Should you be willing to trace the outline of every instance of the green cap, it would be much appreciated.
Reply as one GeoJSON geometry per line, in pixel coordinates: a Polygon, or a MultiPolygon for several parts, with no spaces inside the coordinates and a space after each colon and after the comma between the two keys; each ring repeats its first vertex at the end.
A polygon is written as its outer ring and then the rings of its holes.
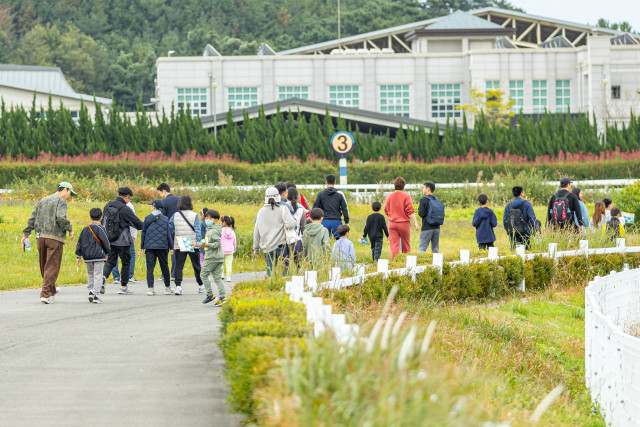
{"type": "Polygon", "coordinates": [[[59,187],[66,188],[70,190],[71,194],[73,197],[77,196],[77,194],[74,190],[72,186],[69,182],[61,182],[59,185],[59,187]]]}

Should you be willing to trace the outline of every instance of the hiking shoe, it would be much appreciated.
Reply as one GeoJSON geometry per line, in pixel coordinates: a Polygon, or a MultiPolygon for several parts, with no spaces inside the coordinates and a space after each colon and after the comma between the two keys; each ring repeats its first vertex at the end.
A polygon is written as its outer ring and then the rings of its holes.
{"type": "Polygon", "coordinates": [[[94,293],[92,292],[90,292],[88,298],[88,299],[91,304],[96,297],[94,293]]]}
{"type": "Polygon", "coordinates": [[[103,285],[100,290],[100,293],[103,294],[105,293],[105,286],[103,285]]]}
{"type": "Polygon", "coordinates": [[[173,290],[169,287],[165,287],[165,295],[170,295],[174,294],[174,290],[173,290]]]}
{"type": "Polygon", "coordinates": [[[51,304],[53,302],[50,297],[48,298],[41,297],[40,300],[42,303],[47,304],[51,304]]]}
{"type": "Polygon", "coordinates": [[[230,276],[229,275],[226,279],[227,282],[231,282],[232,281],[230,276]]]}
{"type": "Polygon", "coordinates": [[[147,295],[150,296],[156,295],[155,294],[155,292],[153,288],[149,288],[147,292],[147,295]]]}
{"type": "Polygon", "coordinates": [[[119,291],[118,290],[118,294],[125,295],[134,293],[129,289],[129,288],[125,286],[126,287],[121,287],[119,291]]]}
{"type": "Polygon", "coordinates": [[[102,279],[102,285],[100,291],[101,294],[103,294],[105,293],[106,277],[103,276],[102,279]]]}
{"type": "Polygon", "coordinates": [[[217,299],[215,303],[214,304],[215,307],[220,307],[224,304],[226,303],[225,297],[220,297],[222,298],[217,299]]]}
{"type": "Polygon", "coordinates": [[[102,301],[98,296],[94,296],[92,303],[99,304],[103,303],[102,302],[102,301]]]}
{"type": "Polygon", "coordinates": [[[204,285],[200,285],[198,289],[199,293],[203,293],[205,292],[205,288],[204,285]]]}
{"type": "Polygon", "coordinates": [[[51,302],[54,302],[57,295],[57,292],[55,293],[50,296],[51,302]]]}
{"type": "Polygon", "coordinates": [[[121,281],[120,283],[120,280],[115,280],[114,278],[113,284],[118,285],[120,285],[121,281]]]}
{"type": "Polygon", "coordinates": [[[181,286],[176,286],[175,291],[175,295],[182,295],[183,293],[181,286]]]}
{"type": "Polygon", "coordinates": [[[137,283],[137,280],[133,277],[132,276],[129,280],[129,282],[133,283],[137,283]]]}
{"type": "Polygon", "coordinates": [[[215,297],[212,295],[207,295],[207,297],[201,302],[204,304],[210,303],[210,302],[214,301],[215,297]]]}

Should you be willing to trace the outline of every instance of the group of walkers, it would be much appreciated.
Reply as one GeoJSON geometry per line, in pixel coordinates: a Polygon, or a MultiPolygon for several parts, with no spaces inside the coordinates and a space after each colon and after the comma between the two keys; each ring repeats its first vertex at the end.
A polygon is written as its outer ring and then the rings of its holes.
{"type": "MultiPolygon", "coordinates": [[[[194,270],[199,292],[208,294],[203,303],[213,302],[216,307],[225,303],[224,279],[231,281],[233,257],[237,247],[234,218],[206,208],[196,214],[190,196],[174,196],[168,184],[162,183],[157,188],[159,198],[149,203],[150,213],[142,221],[137,217],[131,203],[133,192],[128,186],[119,188],[115,199],[107,203],[102,210],[96,206],[89,211],[90,224],[81,231],[76,247],[77,264],[86,264],[90,302],[101,304],[107,278],[117,272],[117,263],[121,262],[118,294],[131,294],[128,284],[133,277],[131,266],[135,259],[135,240],[137,231],[141,231],[139,255],[145,254],[148,294],[154,296],[154,268],[159,263],[166,295],[182,295],[183,269],[188,257],[194,270]],[[213,294],[211,278],[217,287],[217,299],[213,294]],[[175,281],[175,289],[171,289],[171,281],[175,281]]],[[[279,183],[266,189],[264,201],[255,218],[253,238],[253,256],[264,255],[268,277],[281,260],[285,276],[293,262],[299,269],[304,261],[306,268],[315,269],[326,263],[329,255],[344,269],[353,269],[356,262],[355,246],[350,240],[349,212],[345,195],[335,188],[335,175],[327,175],[324,190],[317,194],[312,207],[299,192],[293,182],[279,183]]],[[[433,253],[439,252],[440,228],[445,220],[445,206],[435,195],[436,185],[429,181],[424,183],[417,216],[411,196],[404,191],[406,181],[400,177],[394,181],[394,191],[385,198],[384,205],[378,201],[373,202],[360,241],[364,243],[368,237],[373,261],[381,257],[384,237],[388,237],[392,260],[400,253],[410,253],[411,224],[420,234],[418,253],[426,252],[430,244],[433,253]]],[[[53,302],[57,292],[55,284],[59,273],[66,234],[73,240],[73,228],[67,217],[67,201],[76,195],[70,182],[61,182],[55,193],[38,201],[23,233],[22,244],[35,229],[43,283],[40,300],[47,305],[53,302]]],[[[579,188],[571,188],[570,178],[563,178],[560,182],[560,190],[552,195],[548,204],[546,221],[548,226],[576,234],[599,231],[612,237],[624,237],[624,227],[620,220],[621,213],[608,198],[595,204],[595,212],[590,219],[579,188]]],[[[521,244],[530,249],[532,235],[540,231],[541,225],[521,186],[512,187],[513,199],[504,208],[503,223],[512,247],[521,244]]],[[[472,221],[479,249],[486,249],[494,245],[497,219],[484,193],[478,196],[479,206],[472,221]]]]}
{"type": "MultiPolygon", "coordinates": [[[[194,269],[199,293],[208,293],[203,303],[214,302],[215,307],[225,304],[224,273],[230,282],[233,257],[236,249],[235,222],[233,217],[222,216],[216,210],[203,208],[199,214],[194,212],[191,198],[187,195],[179,197],[171,194],[170,188],[165,182],[157,187],[160,198],[149,203],[150,213],[143,221],[138,218],[130,205],[133,193],[129,187],[119,187],[116,198],[105,205],[103,209],[95,207],[89,210],[90,223],[81,231],[75,250],[78,266],[84,260],[87,270],[90,303],[103,303],[100,295],[105,293],[106,281],[119,260],[121,264],[118,294],[127,295],[133,293],[128,287],[132,257],[136,254],[131,249],[135,243],[132,230],[141,230],[139,255],[145,254],[147,274],[147,295],[154,296],[154,272],[157,262],[160,267],[165,288],[165,295],[182,295],[183,268],[188,256],[194,269]],[[210,275],[218,287],[218,297],[214,298],[210,279],[210,275]],[[171,253],[171,271],[167,261],[171,253]],[[171,280],[175,280],[175,289],[171,288],[171,280]]],[[[55,193],[38,201],[23,233],[22,244],[24,244],[35,229],[43,284],[40,298],[43,303],[50,304],[54,301],[58,290],[55,285],[61,265],[63,247],[67,231],[71,241],[74,237],[73,227],[67,217],[67,200],[76,195],[70,182],[62,182],[55,193]]]]}

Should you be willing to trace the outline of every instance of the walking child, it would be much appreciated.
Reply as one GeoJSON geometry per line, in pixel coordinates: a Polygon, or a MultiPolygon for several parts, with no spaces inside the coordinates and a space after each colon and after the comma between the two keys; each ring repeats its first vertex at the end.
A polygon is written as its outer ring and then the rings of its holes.
{"type": "Polygon", "coordinates": [[[317,266],[321,260],[322,256],[328,251],[330,238],[328,229],[323,226],[322,222],[324,218],[324,212],[319,208],[313,208],[310,212],[309,218],[310,218],[312,224],[306,224],[302,239],[303,249],[303,257],[314,266],[317,266]]]}
{"type": "Polygon", "coordinates": [[[497,218],[493,210],[488,207],[489,204],[487,195],[481,193],[478,197],[478,201],[481,207],[476,209],[472,222],[472,224],[476,229],[476,238],[480,250],[485,250],[490,247],[493,247],[496,240],[494,229],[497,225],[497,218]]]}
{"type": "Polygon", "coordinates": [[[103,276],[104,265],[111,247],[107,235],[106,231],[100,223],[102,219],[102,210],[99,208],[92,208],[89,213],[92,223],[82,229],[76,248],[77,264],[79,267],[84,258],[87,271],[89,294],[89,302],[98,304],[103,302],[98,295],[106,280],[103,276]]]}
{"type": "Polygon", "coordinates": [[[154,272],[157,261],[160,265],[161,273],[161,280],[164,281],[165,289],[165,295],[172,295],[173,291],[170,287],[170,272],[168,264],[169,253],[173,254],[173,247],[174,243],[171,234],[169,226],[169,219],[160,212],[163,206],[162,200],[157,199],[149,204],[151,208],[151,213],[145,217],[141,234],[141,248],[139,251],[139,255],[145,254],[147,273],[147,284],[148,288],[147,295],[151,296],[155,295],[154,286],[154,272]]]}
{"type": "Polygon", "coordinates": [[[220,214],[214,210],[208,210],[205,214],[205,221],[207,225],[207,233],[203,242],[201,242],[201,246],[205,248],[205,256],[200,276],[205,286],[207,295],[202,304],[206,304],[215,300],[214,306],[219,307],[225,303],[225,287],[222,278],[224,259],[224,255],[221,242],[222,228],[219,223],[220,219],[220,214]],[[209,277],[211,274],[218,288],[218,298],[214,299],[211,283],[209,277]]]}
{"type": "Polygon", "coordinates": [[[343,270],[352,270],[356,259],[354,244],[349,240],[350,228],[346,223],[338,227],[336,231],[340,237],[334,244],[332,253],[335,260],[340,263],[340,268],[343,270]]]}
{"type": "Polygon", "coordinates": [[[235,227],[235,221],[233,217],[223,216],[222,219],[222,230],[221,243],[224,256],[224,266],[222,278],[224,280],[226,276],[227,282],[231,282],[232,266],[234,253],[236,252],[237,246],[236,236],[234,231],[235,227]]]}
{"type": "Polygon", "coordinates": [[[620,220],[621,212],[619,208],[613,207],[610,212],[611,219],[608,220],[605,227],[602,227],[602,233],[607,236],[610,240],[614,240],[617,238],[625,238],[625,233],[624,226],[620,220]]]}
{"type": "Polygon", "coordinates": [[[373,213],[368,216],[366,222],[362,238],[363,240],[369,236],[373,261],[380,259],[384,236],[389,237],[389,233],[386,222],[385,217],[379,213],[382,207],[381,202],[376,201],[371,204],[373,213]]]}

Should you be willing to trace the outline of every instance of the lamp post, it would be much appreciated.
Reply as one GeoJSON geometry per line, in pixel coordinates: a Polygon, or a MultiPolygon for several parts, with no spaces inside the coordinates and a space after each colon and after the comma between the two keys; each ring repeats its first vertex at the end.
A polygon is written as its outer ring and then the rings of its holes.
{"type": "Polygon", "coordinates": [[[217,83],[216,78],[211,74],[209,75],[210,79],[210,82],[212,98],[212,110],[214,125],[214,139],[217,139],[217,128],[216,105],[216,93],[217,83]]]}

